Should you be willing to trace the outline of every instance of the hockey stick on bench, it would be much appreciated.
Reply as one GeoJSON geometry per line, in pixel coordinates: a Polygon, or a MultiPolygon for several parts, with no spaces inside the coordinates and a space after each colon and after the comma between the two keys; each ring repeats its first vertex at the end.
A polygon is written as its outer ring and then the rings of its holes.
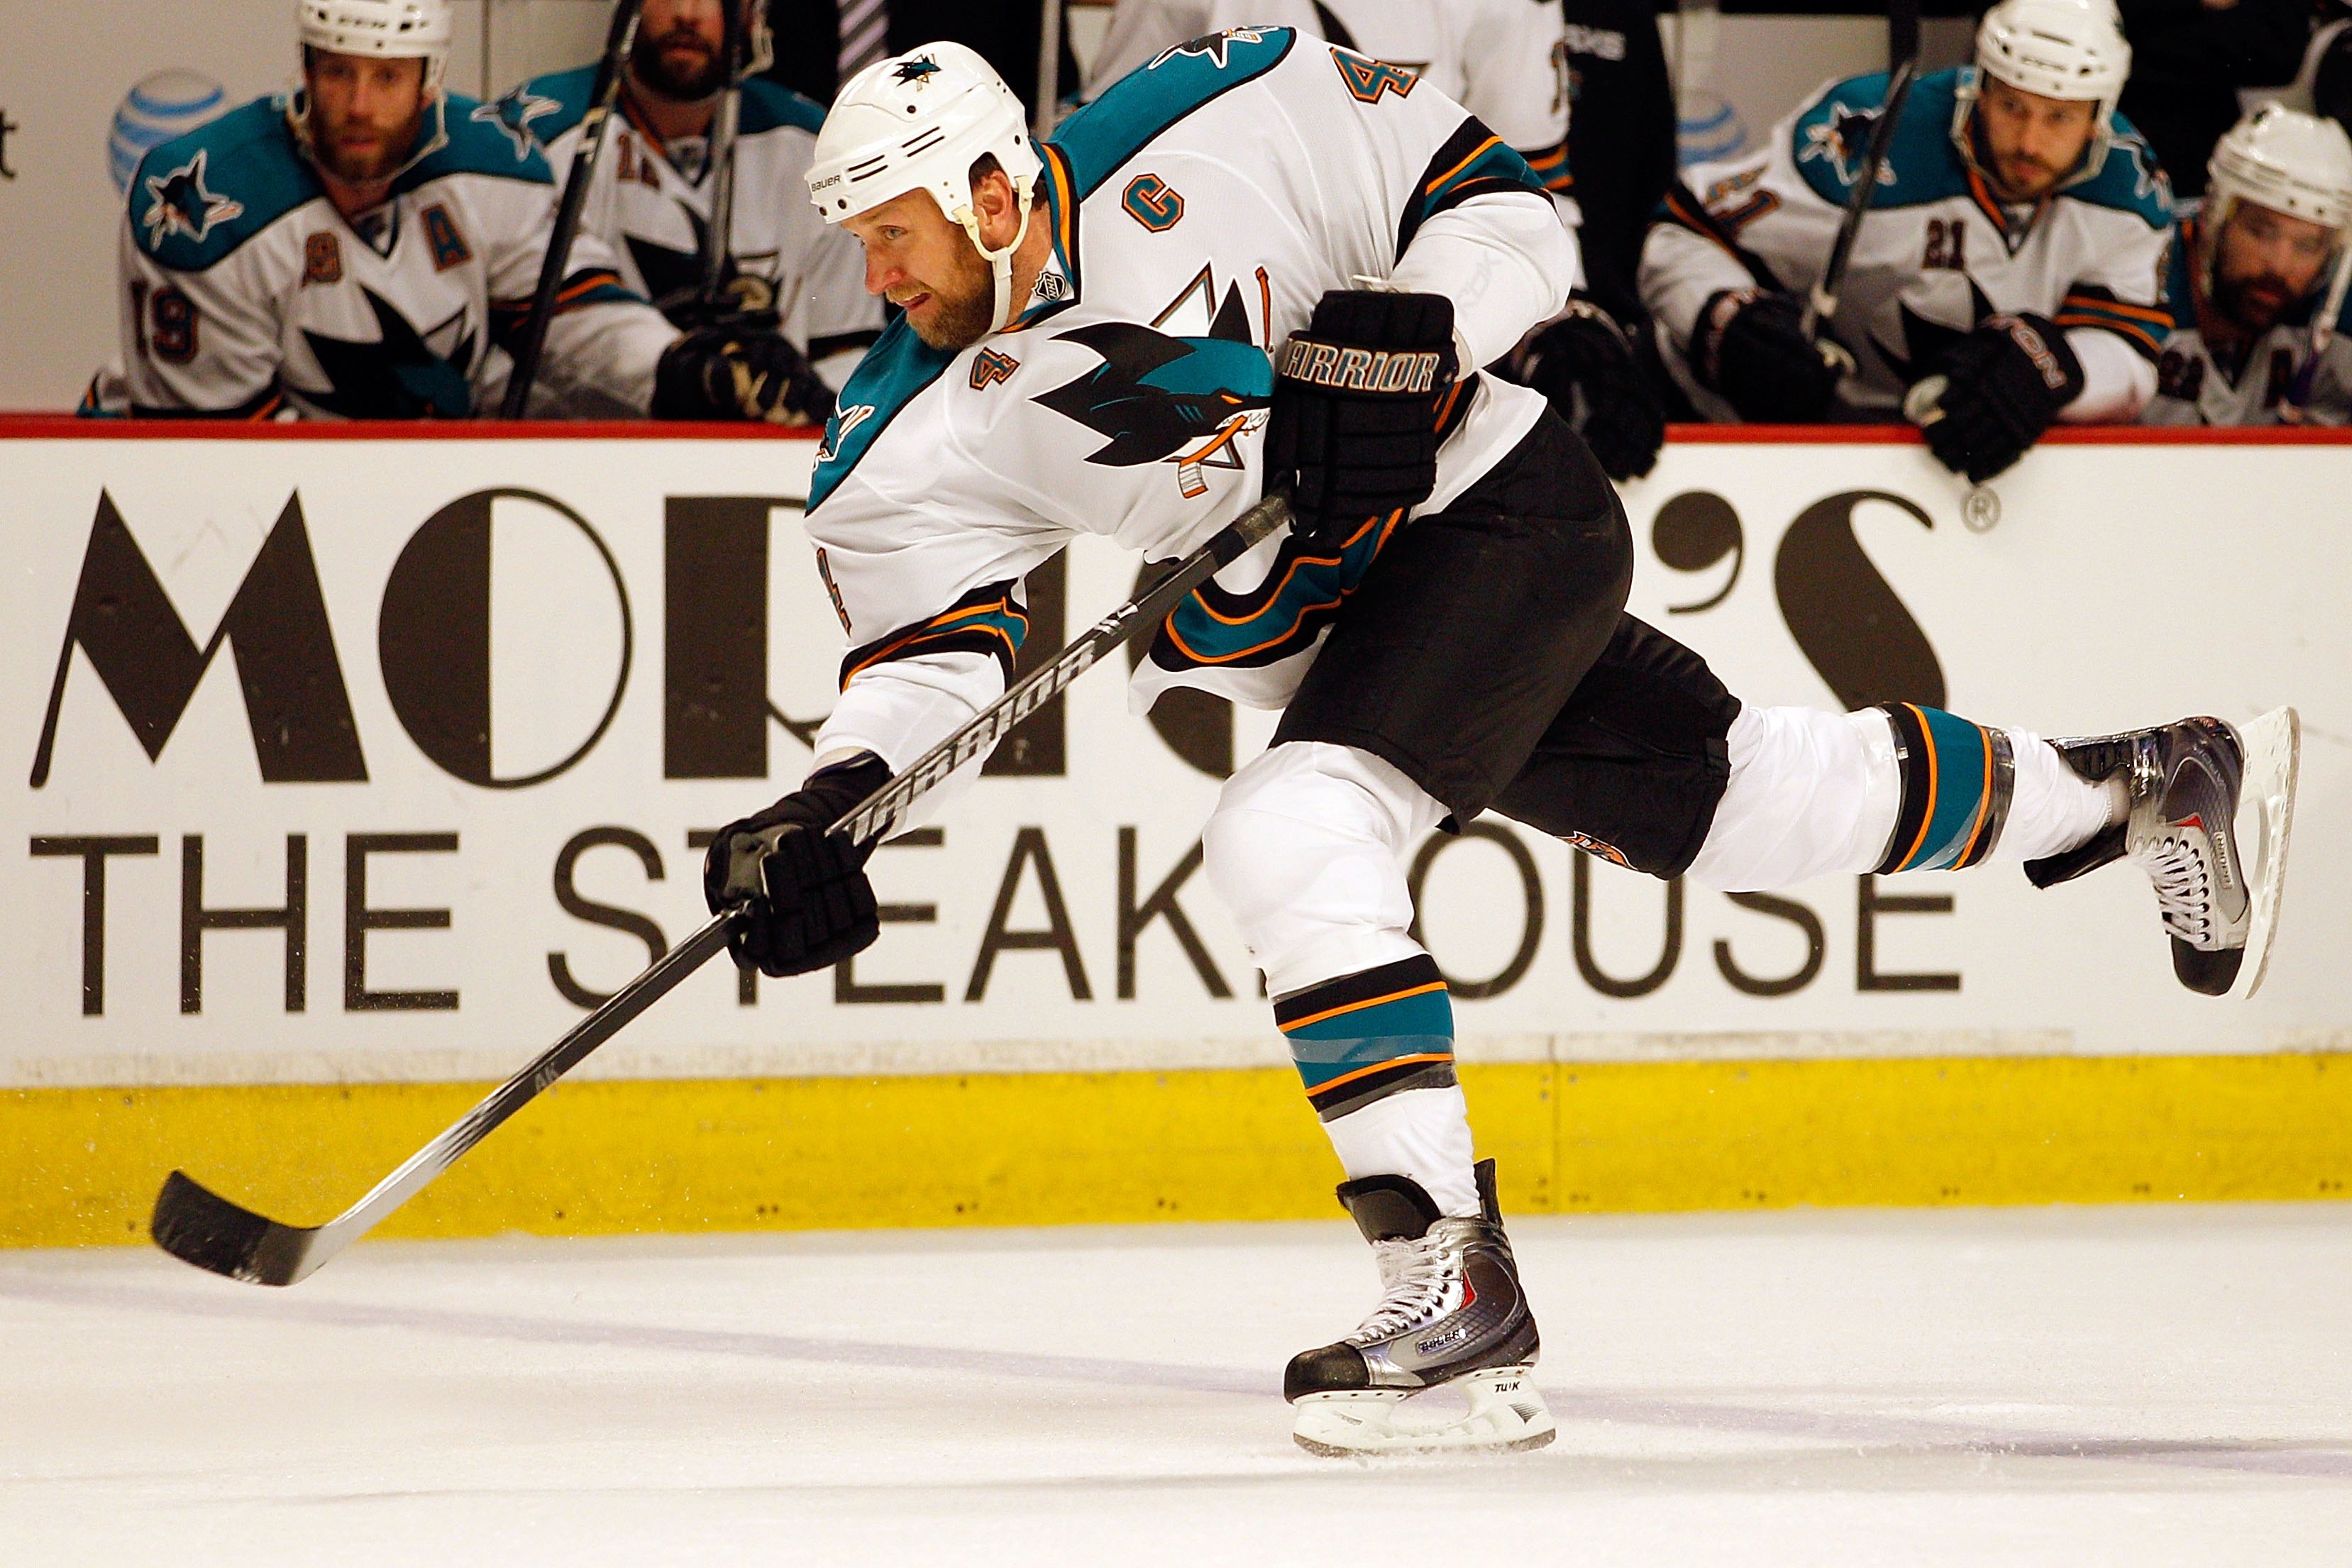
{"type": "Polygon", "coordinates": [[[524,419],[543,353],[548,331],[564,279],[572,244],[580,226],[587,193],[607,140],[626,61],[635,42],[642,15],[643,0],[617,0],[581,126],[582,137],[559,202],[530,309],[521,324],[521,337],[513,349],[509,382],[499,417],[509,422],[524,419]]]}
{"type": "MultiPolygon", "coordinates": [[[[333,1220],[315,1228],[284,1225],[224,1199],[177,1170],[158,1193],[150,1234],[165,1251],[201,1268],[247,1282],[283,1287],[301,1280],[368,1231],[726,946],[736,910],[717,915],[627,984],[333,1220]]],[[[1172,575],[1148,593],[1112,612],[834,825],[859,843],[877,843],[900,824],[914,803],[961,767],[987,754],[1013,727],[1105,657],[1163,621],[1197,585],[1290,520],[1286,496],[1278,493],[1259,502],[1182,561],[1172,575]]]]}

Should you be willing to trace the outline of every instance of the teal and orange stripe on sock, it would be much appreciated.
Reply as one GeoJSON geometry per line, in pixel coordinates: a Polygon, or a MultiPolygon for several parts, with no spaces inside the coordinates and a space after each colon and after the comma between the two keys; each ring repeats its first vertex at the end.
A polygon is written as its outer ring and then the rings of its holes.
{"type": "Polygon", "coordinates": [[[1311,1104],[1325,1120],[1405,1088],[1453,1083],[1454,1057],[1450,995],[1433,959],[1421,955],[1336,979],[1284,999],[1276,1007],[1276,1023],[1286,1035],[1311,1104]]]}
{"type": "Polygon", "coordinates": [[[1883,705],[1895,731],[1901,773],[1901,799],[1895,828],[1875,875],[1911,870],[1959,868],[1978,863],[1990,851],[2005,816],[2011,774],[2003,734],[1940,710],[1906,702],[1883,705]]]}

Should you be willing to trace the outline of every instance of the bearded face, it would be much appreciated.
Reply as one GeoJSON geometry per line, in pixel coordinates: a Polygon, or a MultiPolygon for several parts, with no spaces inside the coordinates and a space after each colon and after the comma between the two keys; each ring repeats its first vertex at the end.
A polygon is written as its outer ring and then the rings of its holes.
{"type": "MultiPolygon", "coordinates": [[[[961,351],[987,336],[993,321],[994,294],[992,272],[963,228],[949,220],[928,193],[911,192],[846,221],[845,226],[865,246],[867,291],[883,295],[904,311],[909,327],[925,344],[938,350],[961,351]]],[[[1010,187],[999,173],[989,177],[1004,187],[998,199],[1010,197],[1010,187]]]]}
{"type": "Polygon", "coordinates": [[[2267,331],[2290,307],[2315,289],[2334,247],[2335,234],[2321,225],[2249,202],[2236,202],[2215,233],[2210,302],[2221,315],[2251,336],[2267,331]]]}
{"type": "Polygon", "coordinates": [[[305,61],[308,126],[314,158],[326,172],[349,184],[364,185],[387,180],[406,162],[417,145],[431,100],[426,90],[426,61],[421,58],[382,58],[311,51],[305,61]]]}
{"type": "Polygon", "coordinates": [[[655,95],[677,102],[696,102],[716,95],[726,84],[727,66],[723,57],[727,0],[646,0],[630,58],[631,73],[637,84],[655,95]]]}
{"type": "Polygon", "coordinates": [[[2081,163],[2095,131],[2099,105],[2095,101],[2054,100],[2029,93],[1988,76],[1981,84],[1976,113],[1979,150],[2000,198],[2016,202],[2034,201],[2052,193],[2081,163]]]}

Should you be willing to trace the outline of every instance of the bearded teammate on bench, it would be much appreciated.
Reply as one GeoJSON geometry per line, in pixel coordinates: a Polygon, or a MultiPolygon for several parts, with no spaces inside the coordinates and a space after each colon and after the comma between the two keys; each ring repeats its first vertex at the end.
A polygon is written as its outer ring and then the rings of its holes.
{"type": "Polygon", "coordinates": [[[1822,875],[2021,862],[2044,884],[2127,857],[2151,876],[2180,978],[2207,993],[2253,984],[2273,925],[2294,771],[2292,715],[2283,710],[2242,731],[2202,718],[2098,740],[2053,742],[1906,704],[1850,714],[1741,704],[1693,653],[1623,613],[1633,555],[1622,508],[1586,449],[1536,394],[1482,373],[1568,296],[1570,249],[1538,178],[1472,116],[1408,74],[1283,29],[1238,29],[1172,48],[1032,146],[1017,100],[974,53],[940,43],[879,63],[851,80],[831,110],[810,175],[816,205],[865,244],[867,284],[903,310],[851,380],[820,452],[806,521],[853,651],[803,787],[719,834],[705,868],[713,910],[749,901],[734,955],[774,976],[808,972],[861,952],[878,933],[868,851],[826,827],[1003,690],[1024,626],[1016,584],[1076,533],[1101,533],[1156,557],[1189,551],[1270,489],[1288,492],[1296,519],[1179,605],[1136,670],[1136,703],[1186,684],[1285,713],[1271,745],[1230,778],[1204,832],[1207,873],[1264,973],[1276,1016],[1348,1178],[1338,1194],[1376,1251],[1382,1300],[1352,1334],[1293,1359],[1285,1380],[1299,1443],[1319,1453],[1543,1444],[1554,1425],[1530,1379],[1538,1339],[1455,1077],[1446,985],[1416,941],[1401,853],[1490,807],[1628,866],[1728,889],[1766,889],[1822,875]],[[1408,1398],[1442,1384],[1468,1394],[1466,1415],[1428,1420],[1408,1398]]]}
{"type": "Polygon", "coordinates": [[[1804,331],[1803,297],[1822,280],[1890,84],[1883,74],[1828,83],[1749,155],[1686,168],[1643,249],[1639,285],[1669,369],[1705,417],[1774,424],[1916,417],[1937,459],[1979,483],[2012,465],[2053,423],[2118,424],[2134,420],[2156,388],[2155,361],[2169,320],[2158,295],[2171,216],[2168,184],[2148,147],[2114,107],[2129,73],[2130,51],[2111,0],[2003,0],[1984,14],[1973,65],[1921,77],[1902,109],[1843,281],[1840,310],[1821,327],[1841,353],[1826,356],[1804,331]]]}
{"type": "MultiPolygon", "coordinates": [[[[740,5],[750,41],[736,132],[730,150],[734,184],[724,279],[729,326],[747,312],[777,330],[803,361],[787,390],[786,402],[819,420],[831,412],[831,396],[884,324],[881,302],[862,289],[856,242],[822,221],[805,203],[805,175],[823,108],[758,76],[772,60],[772,39],[761,0],[648,0],[625,67],[613,125],[583,206],[582,225],[609,247],[623,282],[689,333],[709,323],[713,302],[702,298],[703,251],[718,186],[716,124],[729,74],[724,50],[728,5],[740,5]]],[[[591,65],[528,79],[498,101],[497,113],[537,137],[559,182],[580,153],[596,67],[591,65]]]]}
{"type": "MultiPolygon", "coordinates": [[[[454,28],[450,0],[297,0],[302,76],[299,92],[259,99],[148,153],[132,181],[121,239],[122,385],[101,374],[84,412],[224,418],[465,418],[496,407],[512,364],[505,348],[524,324],[552,226],[555,189],[548,166],[525,130],[444,84],[454,28]]],[[[541,382],[554,398],[593,395],[618,412],[665,418],[790,420],[782,396],[798,356],[772,332],[682,336],[643,300],[622,286],[601,240],[580,234],[550,325],[541,382]]]]}

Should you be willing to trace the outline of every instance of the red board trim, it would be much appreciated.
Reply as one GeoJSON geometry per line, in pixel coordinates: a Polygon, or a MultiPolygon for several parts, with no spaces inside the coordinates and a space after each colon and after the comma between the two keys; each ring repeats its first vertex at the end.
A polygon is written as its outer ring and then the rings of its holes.
{"type": "MultiPolygon", "coordinates": [[[[344,422],[268,422],[87,418],[54,414],[0,414],[0,439],[379,441],[398,440],[807,441],[822,436],[819,427],[781,428],[738,423],[412,421],[344,422]]],[[[2055,446],[2352,446],[2352,428],[2114,426],[2059,427],[2043,439],[2055,446]]],[[[1919,434],[1904,425],[1798,426],[1675,424],[1668,426],[1669,443],[1689,446],[1796,445],[1838,446],[1916,444],[1919,434]]]]}
{"type": "Polygon", "coordinates": [[[783,428],[740,423],[412,421],[340,422],[336,421],[278,422],[89,418],[57,415],[0,414],[0,440],[223,440],[306,441],[457,440],[814,441],[823,434],[819,426],[783,428]]]}

